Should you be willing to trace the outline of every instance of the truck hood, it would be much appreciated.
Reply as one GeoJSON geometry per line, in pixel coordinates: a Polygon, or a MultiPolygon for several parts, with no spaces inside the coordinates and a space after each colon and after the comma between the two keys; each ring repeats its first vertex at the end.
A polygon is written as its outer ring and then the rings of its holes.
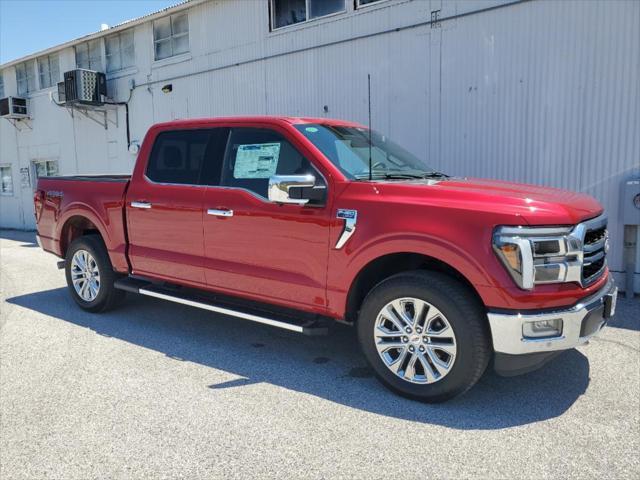
{"type": "MultiPolygon", "coordinates": [[[[503,181],[474,178],[454,178],[441,181],[431,181],[401,182],[407,187],[414,185],[432,189],[436,198],[462,208],[514,215],[523,219],[531,225],[571,225],[599,215],[603,212],[603,208],[595,199],[588,195],[555,188],[503,181]]],[[[414,193],[423,196],[418,191],[414,193]]],[[[405,190],[404,195],[410,192],[405,190]]]]}

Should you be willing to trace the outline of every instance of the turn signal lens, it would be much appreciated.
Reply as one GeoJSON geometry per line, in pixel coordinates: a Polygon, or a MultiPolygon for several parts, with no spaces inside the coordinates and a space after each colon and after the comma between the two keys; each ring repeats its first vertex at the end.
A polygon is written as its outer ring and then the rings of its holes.
{"type": "Polygon", "coordinates": [[[504,259],[509,266],[509,267],[518,272],[522,272],[521,266],[521,262],[519,250],[518,246],[514,244],[502,244],[499,248],[502,253],[504,259]]]}

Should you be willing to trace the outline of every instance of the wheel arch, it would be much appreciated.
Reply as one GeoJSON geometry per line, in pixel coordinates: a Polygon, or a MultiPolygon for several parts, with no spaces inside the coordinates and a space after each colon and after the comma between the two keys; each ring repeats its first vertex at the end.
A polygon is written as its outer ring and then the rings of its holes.
{"type": "Polygon", "coordinates": [[[99,235],[104,242],[105,239],[98,225],[87,216],[82,214],[75,214],[68,217],[64,222],[60,232],[60,251],[62,256],[65,257],[69,246],[75,239],[86,235],[95,234],[99,235]]]}
{"type": "Polygon", "coordinates": [[[424,270],[441,272],[463,284],[479,304],[484,308],[484,303],[479,293],[472,283],[455,267],[437,258],[422,253],[410,252],[397,252],[383,255],[371,260],[360,269],[351,282],[346,298],[345,313],[345,321],[352,323],[356,321],[360,308],[367,294],[379,283],[392,276],[400,273],[418,270],[424,270]]]}

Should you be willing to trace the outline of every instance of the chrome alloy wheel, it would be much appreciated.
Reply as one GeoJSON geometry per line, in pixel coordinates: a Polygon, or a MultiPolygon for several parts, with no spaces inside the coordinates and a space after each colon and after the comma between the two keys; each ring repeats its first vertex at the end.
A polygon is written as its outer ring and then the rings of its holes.
{"type": "Polygon", "coordinates": [[[389,302],[379,313],[376,321],[374,334],[377,350],[385,365],[397,376],[406,381],[419,384],[428,384],[437,382],[446,376],[454,365],[457,351],[455,333],[444,315],[432,304],[416,298],[401,298],[389,302]]]}
{"type": "Polygon", "coordinates": [[[89,302],[93,301],[98,295],[100,288],[100,274],[97,263],[92,255],[87,250],[78,250],[72,257],[70,273],[73,285],[76,292],[82,300],[89,302]]]}

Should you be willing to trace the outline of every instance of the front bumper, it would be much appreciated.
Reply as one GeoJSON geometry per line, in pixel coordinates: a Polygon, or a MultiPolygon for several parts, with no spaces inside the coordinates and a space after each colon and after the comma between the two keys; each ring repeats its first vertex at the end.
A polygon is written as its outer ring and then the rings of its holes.
{"type": "Polygon", "coordinates": [[[554,352],[569,349],[585,343],[602,329],[608,320],[615,312],[615,305],[617,297],[617,289],[610,275],[604,287],[594,294],[582,300],[572,308],[549,311],[518,313],[489,312],[488,315],[493,341],[494,350],[498,356],[528,355],[532,357],[546,358],[550,356],[543,353],[554,352]],[[531,338],[523,336],[523,327],[526,322],[550,320],[562,319],[562,331],[558,336],[541,338],[531,338]]]}

